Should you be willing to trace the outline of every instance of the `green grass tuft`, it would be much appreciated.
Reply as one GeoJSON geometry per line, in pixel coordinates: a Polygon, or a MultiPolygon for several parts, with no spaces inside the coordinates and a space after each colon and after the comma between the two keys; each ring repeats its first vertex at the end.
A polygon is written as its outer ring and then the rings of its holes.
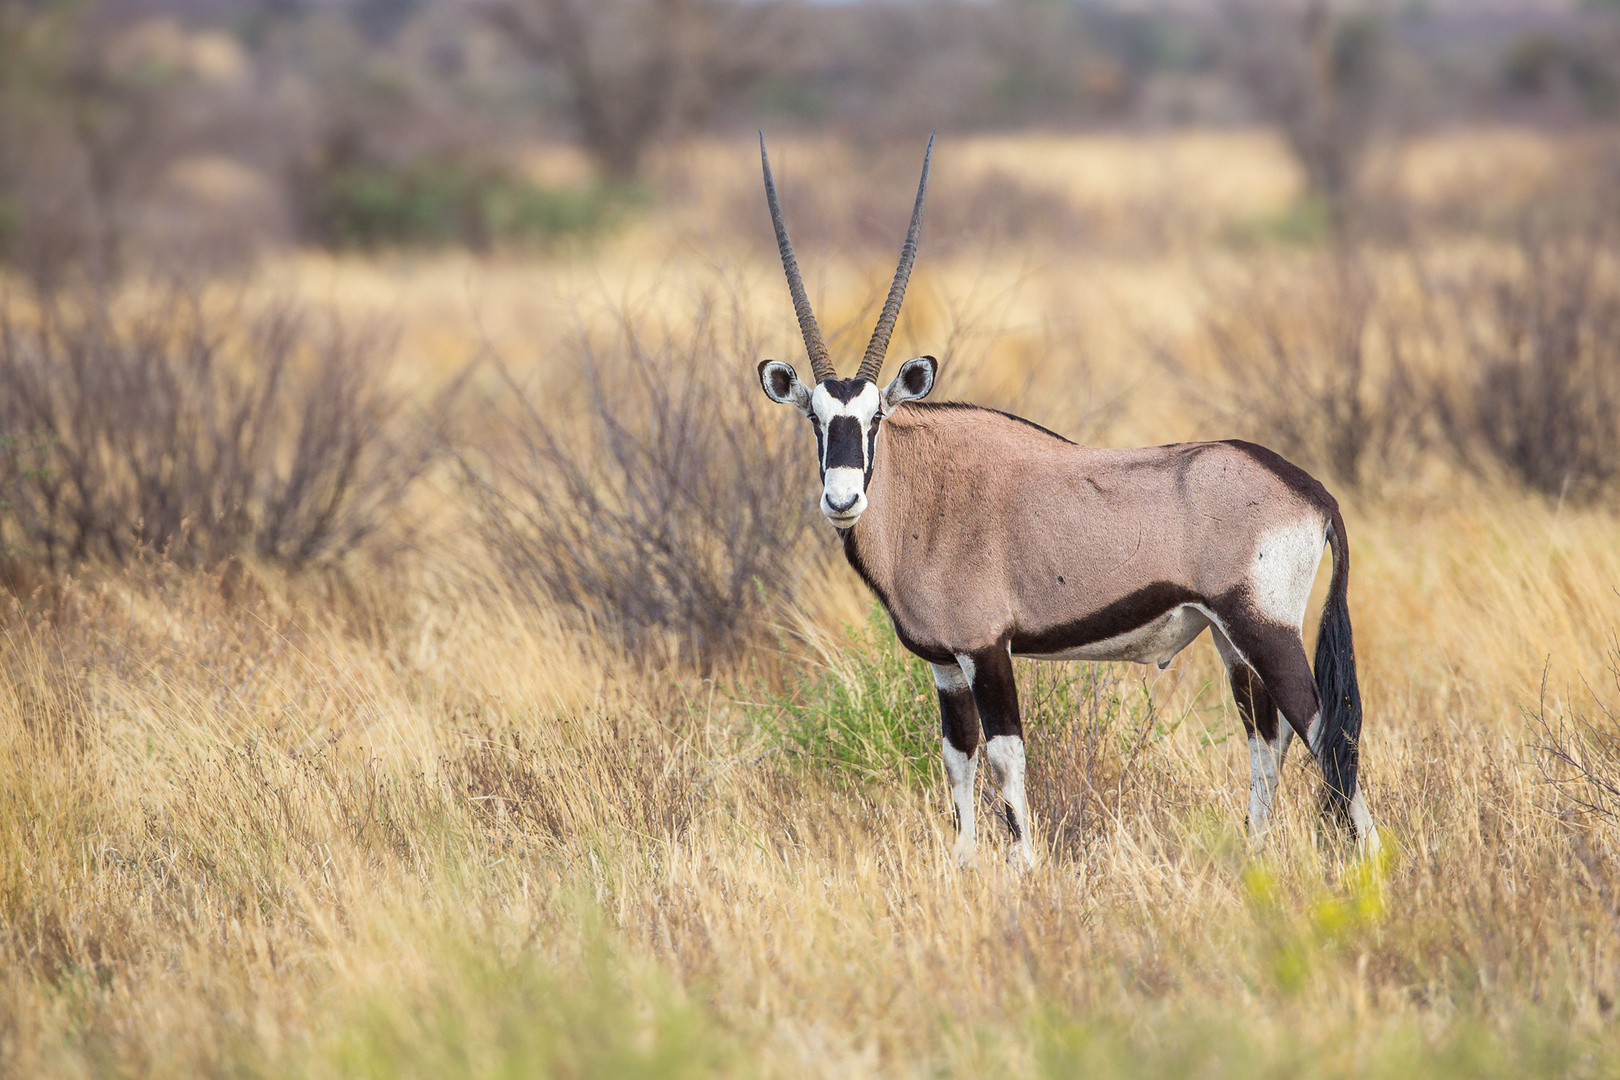
{"type": "Polygon", "coordinates": [[[798,762],[827,773],[839,782],[861,784],[876,782],[921,785],[933,774],[940,747],[938,698],[928,664],[902,650],[883,607],[873,602],[864,627],[848,626],[840,649],[802,684],[754,709],[753,720],[798,762]]]}

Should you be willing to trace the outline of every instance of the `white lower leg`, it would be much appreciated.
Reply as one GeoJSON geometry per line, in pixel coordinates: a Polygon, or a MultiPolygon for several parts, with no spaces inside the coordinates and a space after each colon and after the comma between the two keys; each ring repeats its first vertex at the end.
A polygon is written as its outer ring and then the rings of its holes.
{"type": "MultiPolygon", "coordinates": [[[[967,754],[952,745],[950,738],[942,738],[944,764],[957,820],[957,835],[954,847],[954,855],[959,866],[971,866],[976,852],[976,837],[974,795],[978,756],[977,746],[967,754]]],[[[946,710],[946,730],[950,728],[947,695],[970,695],[972,667],[970,659],[965,670],[959,665],[932,665],[935,682],[942,695],[942,709],[946,710]]],[[[976,714],[972,719],[972,737],[976,740],[978,735],[976,714]]]]}
{"type": "Polygon", "coordinates": [[[978,755],[977,748],[970,754],[965,754],[945,740],[943,744],[943,758],[957,820],[958,831],[953,851],[958,865],[964,867],[972,865],[976,852],[976,843],[974,795],[978,755]]]}
{"type": "Polygon", "coordinates": [[[1268,829],[1275,794],[1282,751],[1286,745],[1285,736],[1280,733],[1276,743],[1269,743],[1251,732],[1248,741],[1251,770],[1251,785],[1248,812],[1248,832],[1251,843],[1259,844],[1268,829]]]}
{"type": "Polygon", "coordinates": [[[1363,856],[1375,856],[1380,852],[1381,844],[1378,834],[1366,805],[1362,792],[1358,783],[1356,791],[1350,802],[1350,816],[1356,830],[1358,849],[1363,856]]]}
{"type": "Polygon", "coordinates": [[[1024,779],[1025,769],[1025,741],[1019,736],[1000,735],[989,739],[986,745],[986,755],[1006,803],[1011,810],[1017,835],[1013,856],[1015,862],[1019,862],[1026,868],[1035,866],[1034,850],[1031,840],[1024,779]]]}

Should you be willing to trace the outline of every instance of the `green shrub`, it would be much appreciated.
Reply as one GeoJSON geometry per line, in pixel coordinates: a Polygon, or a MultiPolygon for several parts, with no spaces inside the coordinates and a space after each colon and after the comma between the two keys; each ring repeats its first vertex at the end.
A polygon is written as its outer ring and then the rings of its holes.
{"type": "Polygon", "coordinates": [[[352,165],[333,172],[319,183],[312,213],[312,230],[322,242],[334,247],[443,246],[458,244],[481,250],[499,242],[543,243],[596,233],[611,225],[623,208],[637,201],[636,193],[600,188],[546,188],[527,180],[454,162],[420,161],[403,166],[352,165]]]}
{"type": "Polygon", "coordinates": [[[1233,246],[1242,249],[1271,246],[1316,247],[1324,243],[1332,233],[1332,214],[1328,202],[1319,196],[1305,195],[1279,211],[1257,215],[1235,223],[1227,231],[1227,242],[1233,246]]]}

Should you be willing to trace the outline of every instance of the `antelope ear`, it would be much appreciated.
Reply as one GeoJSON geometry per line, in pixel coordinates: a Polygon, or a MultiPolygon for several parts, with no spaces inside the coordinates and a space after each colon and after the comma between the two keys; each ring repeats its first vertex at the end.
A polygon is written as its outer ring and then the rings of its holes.
{"type": "Polygon", "coordinates": [[[925,397],[933,388],[939,362],[932,356],[920,356],[905,362],[895,377],[883,391],[884,412],[891,411],[903,402],[925,397]]]}
{"type": "Polygon", "coordinates": [[[795,369],[791,365],[781,361],[767,360],[760,363],[758,371],[762,386],[767,396],[778,403],[789,404],[806,414],[810,412],[811,389],[798,379],[795,369]]]}

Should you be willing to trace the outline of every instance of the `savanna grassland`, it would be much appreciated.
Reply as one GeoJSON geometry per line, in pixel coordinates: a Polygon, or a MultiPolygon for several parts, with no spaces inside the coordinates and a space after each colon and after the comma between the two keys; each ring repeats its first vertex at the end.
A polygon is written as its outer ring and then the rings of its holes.
{"type": "MultiPolygon", "coordinates": [[[[1285,767],[1274,830],[1258,853],[1244,839],[1248,765],[1241,725],[1207,636],[1163,671],[1126,665],[1021,666],[1040,867],[1017,875],[988,827],[975,870],[954,867],[932,688],[811,514],[811,441],[757,393],[753,365],[770,355],[803,365],[747,139],[670,150],[615,229],[539,252],[283,257],[242,283],[204,285],[190,307],[133,294],[112,304],[98,341],[143,318],[149,351],[216,339],[215,374],[174,385],[239,388],[256,357],[279,354],[262,312],[297,307],[346,328],[349,381],[321,382],[335,348],[321,330],[286,351],[291,405],[266,388],[245,442],[206,395],[185,424],[152,421],[170,444],[131,465],[86,434],[95,417],[8,433],[7,576],[0,635],[0,1068],[14,1076],[1606,1076],[1620,1071],[1620,844],[1615,832],[1620,763],[1620,520],[1605,409],[1620,402],[1614,249],[1567,222],[1593,199],[1601,147],[1511,131],[1433,138],[1373,163],[1390,212],[1339,244],[1276,142],[1260,134],[941,140],[921,256],[891,355],[939,354],[943,396],[1009,407],[1074,438],[1117,445],[1242,434],[1271,444],[1321,474],[1344,504],[1352,554],[1351,603],[1365,704],[1364,783],[1386,852],[1369,864],[1317,828],[1315,770],[1297,750],[1285,767]],[[281,479],[178,511],[160,496],[124,497],[139,470],[178,485],[196,446],[281,479]],[[288,479],[306,458],[311,401],[360,409],[352,467],[288,479]],[[69,503],[123,522],[101,533],[60,517],[69,503]],[[1522,371],[1562,347],[1564,382],[1522,371]],[[71,502],[82,476],[103,476],[102,501],[71,502]]],[[[892,268],[921,150],[784,141],[775,155],[790,227],[835,355],[852,367],[892,268]]],[[[44,316],[13,300],[6,338],[15,354],[44,316]]],[[[567,174],[561,154],[536,156],[537,172],[567,174]]]]}

